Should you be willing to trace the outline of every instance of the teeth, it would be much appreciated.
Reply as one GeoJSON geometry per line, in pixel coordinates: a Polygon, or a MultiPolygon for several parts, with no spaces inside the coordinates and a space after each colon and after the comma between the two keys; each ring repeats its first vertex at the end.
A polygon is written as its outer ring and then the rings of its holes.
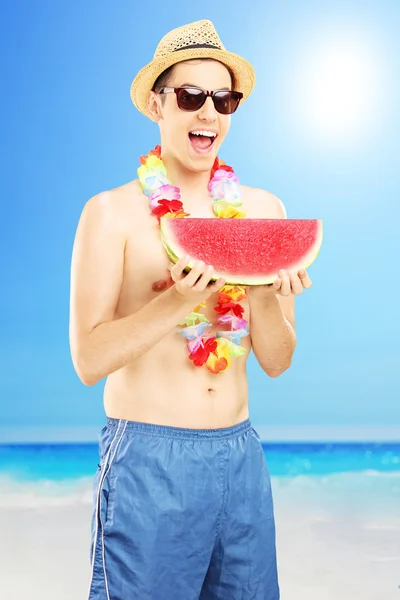
{"type": "Polygon", "coordinates": [[[197,130],[195,131],[189,132],[194,135],[212,137],[216,137],[217,134],[214,132],[197,130]]]}

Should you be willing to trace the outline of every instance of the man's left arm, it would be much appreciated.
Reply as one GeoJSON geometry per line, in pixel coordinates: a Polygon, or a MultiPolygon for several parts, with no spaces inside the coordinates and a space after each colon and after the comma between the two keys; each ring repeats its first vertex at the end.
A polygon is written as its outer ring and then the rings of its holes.
{"type": "MultiPolygon", "coordinates": [[[[295,295],[301,294],[303,289],[311,287],[311,281],[306,271],[302,270],[297,273],[280,271],[277,278],[273,284],[264,286],[248,286],[247,292],[250,308],[250,328],[252,347],[255,355],[264,372],[271,377],[277,377],[290,367],[296,343],[295,316],[295,295]]],[[[280,200],[272,194],[260,190],[262,198],[257,207],[257,218],[287,218],[284,206],[280,200]]]]}

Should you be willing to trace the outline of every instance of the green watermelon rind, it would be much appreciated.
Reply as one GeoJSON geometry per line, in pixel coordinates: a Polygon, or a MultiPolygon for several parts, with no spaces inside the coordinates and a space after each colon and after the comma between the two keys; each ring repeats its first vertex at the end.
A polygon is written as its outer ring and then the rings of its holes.
{"type": "MultiPolygon", "coordinates": [[[[278,276],[278,273],[268,276],[263,276],[243,275],[238,278],[232,274],[222,274],[217,272],[211,281],[215,281],[218,277],[222,276],[226,281],[226,285],[249,286],[268,285],[273,283],[278,276]]],[[[298,263],[291,267],[291,272],[297,272],[301,269],[307,269],[316,259],[319,253],[322,244],[323,234],[323,224],[321,219],[313,219],[318,225],[318,234],[316,239],[307,253],[302,256],[298,263]]],[[[170,218],[160,218],[161,239],[162,243],[169,259],[172,263],[176,263],[182,254],[173,248],[166,232],[168,228],[168,221],[173,220],[170,218]]],[[[184,271],[189,272],[193,265],[189,263],[184,271]]],[[[195,260],[197,258],[191,257],[195,260]]]]}
{"type": "MultiPolygon", "coordinates": [[[[175,264],[179,261],[179,257],[175,255],[169,247],[167,242],[162,232],[161,235],[161,240],[164,248],[170,261],[175,264]]],[[[190,271],[192,267],[188,265],[183,269],[186,273],[190,271]]],[[[216,281],[216,279],[212,279],[209,281],[216,281]]]]}

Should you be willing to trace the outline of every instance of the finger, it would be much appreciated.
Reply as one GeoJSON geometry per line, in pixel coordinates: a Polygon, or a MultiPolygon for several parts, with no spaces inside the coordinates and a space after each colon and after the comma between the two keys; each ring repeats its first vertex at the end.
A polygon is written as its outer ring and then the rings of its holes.
{"type": "Polygon", "coordinates": [[[285,271],[281,270],[279,273],[282,282],[281,285],[280,290],[279,290],[281,295],[286,296],[290,295],[291,291],[291,285],[289,276],[285,271]]]}
{"type": "Polygon", "coordinates": [[[218,291],[225,285],[226,285],[226,279],[225,279],[222,277],[221,277],[217,279],[215,283],[212,284],[211,289],[211,293],[214,293],[218,291]]]}
{"type": "Polygon", "coordinates": [[[214,270],[213,266],[209,265],[204,269],[204,270],[200,278],[195,284],[193,287],[196,291],[202,291],[207,287],[210,282],[210,281],[214,276],[214,270]]]}
{"type": "Polygon", "coordinates": [[[175,264],[169,263],[173,265],[170,269],[171,275],[175,282],[178,281],[182,280],[186,275],[186,273],[184,273],[184,270],[187,266],[189,262],[190,258],[189,256],[185,255],[180,258],[175,264]]]}
{"type": "Polygon", "coordinates": [[[312,282],[309,276],[305,270],[303,269],[299,271],[298,275],[301,281],[303,288],[307,289],[311,287],[312,283],[312,282]]]}
{"type": "Polygon", "coordinates": [[[277,277],[273,283],[272,286],[276,291],[280,290],[282,282],[281,278],[279,277],[277,277]]]}
{"type": "Polygon", "coordinates": [[[169,260],[167,264],[167,268],[169,273],[170,278],[174,280],[175,266],[176,265],[169,260]]]}
{"type": "Polygon", "coordinates": [[[188,274],[184,276],[184,281],[186,286],[189,287],[193,287],[196,283],[200,276],[204,273],[205,263],[201,261],[194,261],[191,269],[188,274]]]}
{"type": "Polygon", "coordinates": [[[302,282],[298,275],[294,274],[296,273],[291,273],[289,277],[290,277],[291,289],[293,294],[298,295],[302,293],[304,288],[303,287],[302,282]]]}

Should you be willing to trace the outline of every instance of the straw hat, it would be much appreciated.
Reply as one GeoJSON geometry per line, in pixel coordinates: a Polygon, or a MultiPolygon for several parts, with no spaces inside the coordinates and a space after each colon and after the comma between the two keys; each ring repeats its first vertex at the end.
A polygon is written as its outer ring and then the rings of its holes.
{"type": "Polygon", "coordinates": [[[130,95],[133,103],[145,116],[149,116],[147,110],[147,98],[158,76],[169,67],[179,62],[191,59],[202,58],[209,58],[217,60],[229,67],[234,74],[235,90],[243,93],[243,102],[250,95],[255,83],[255,75],[253,67],[244,58],[225,49],[211,21],[207,20],[201,20],[175,29],[166,34],[159,43],[151,62],[141,69],[131,84],[130,95]]]}

